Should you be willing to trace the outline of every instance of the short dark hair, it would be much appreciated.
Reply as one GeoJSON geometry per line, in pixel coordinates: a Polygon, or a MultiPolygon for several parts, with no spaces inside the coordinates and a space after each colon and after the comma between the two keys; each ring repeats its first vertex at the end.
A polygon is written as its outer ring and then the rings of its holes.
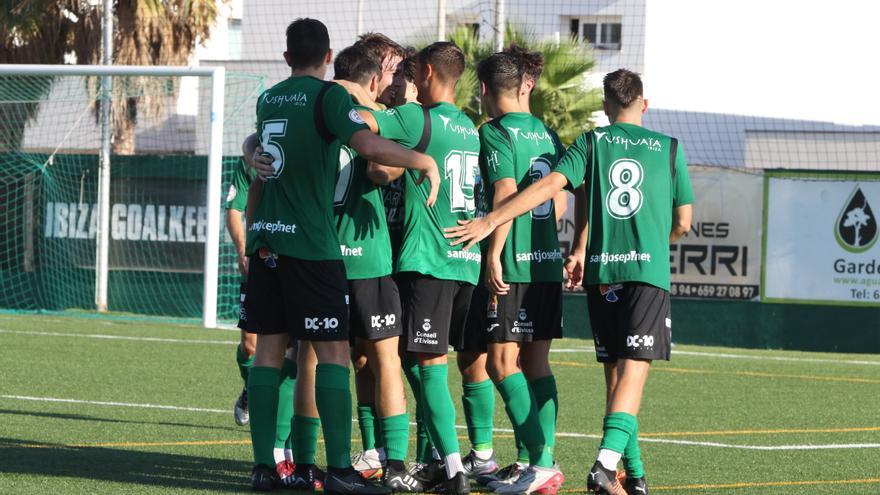
{"type": "Polygon", "coordinates": [[[516,57],[524,75],[529,77],[536,83],[542,74],[544,69],[544,56],[541,52],[535,51],[531,51],[513,43],[502,51],[516,57]]]}
{"type": "Polygon", "coordinates": [[[369,52],[363,46],[353,45],[344,49],[337,54],[334,63],[334,77],[337,79],[345,80],[364,85],[368,84],[372,77],[381,75],[382,70],[379,61],[369,52]]]}
{"type": "Polygon", "coordinates": [[[643,84],[640,76],[636,73],[627,69],[619,69],[606,75],[603,81],[604,93],[605,101],[616,104],[622,108],[628,107],[635,101],[643,96],[643,84]]]}
{"type": "Polygon", "coordinates": [[[502,52],[498,52],[479,62],[476,69],[478,78],[484,83],[489,91],[494,95],[512,91],[517,91],[522,81],[523,75],[523,68],[518,58],[509,53],[502,52]]]}
{"type": "Polygon", "coordinates": [[[367,50],[378,60],[380,64],[384,61],[386,57],[393,56],[404,57],[404,49],[398,44],[385,35],[380,33],[373,32],[369,32],[359,36],[355,45],[364,47],[367,50]]]}
{"type": "Polygon", "coordinates": [[[411,83],[415,80],[416,66],[416,56],[417,52],[415,48],[411,47],[406,47],[404,50],[404,57],[398,69],[401,71],[404,78],[407,82],[411,83]]]}
{"type": "Polygon", "coordinates": [[[455,43],[446,41],[438,41],[427,46],[420,51],[417,55],[417,61],[423,65],[430,64],[441,80],[448,82],[456,82],[461,76],[464,71],[465,65],[465,57],[461,50],[455,43]]]}
{"type": "Polygon", "coordinates": [[[292,69],[297,69],[321,66],[330,48],[329,34],[325,25],[319,20],[308,18],[298,18],[287,27],[286,34],[286,46],[289,64],[292,69]]]}

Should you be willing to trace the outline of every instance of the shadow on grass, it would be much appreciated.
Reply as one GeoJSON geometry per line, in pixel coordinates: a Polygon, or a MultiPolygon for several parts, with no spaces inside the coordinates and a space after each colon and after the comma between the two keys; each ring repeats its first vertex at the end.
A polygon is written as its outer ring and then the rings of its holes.
{"type": "Polygon", "coordinates": [[[178,427],[195,428],[215,430],[225,430],[239,432],[247,432],[247,430],[240,427],[228,427],[212,425],[157,421],[150,421],[128,420],[67,413],[53,413],[19,410],[0,409],[0,415],[16,415],[45,418],[50,419],[73,420],[125,424],[139,424],[178,427]]]}
{"type": "Polygon", "coordinates": [[[0,437],[0,474],[19,474],[41,479],[54,476],[132,484],[142,486],[197,489],[219,492],[240,492],[249,488],[250,463],[240,461],[166,453],[149,452],[127,449],[96,447],[79,448],[55,444],[34,443],[17,439],[0,437]]]}

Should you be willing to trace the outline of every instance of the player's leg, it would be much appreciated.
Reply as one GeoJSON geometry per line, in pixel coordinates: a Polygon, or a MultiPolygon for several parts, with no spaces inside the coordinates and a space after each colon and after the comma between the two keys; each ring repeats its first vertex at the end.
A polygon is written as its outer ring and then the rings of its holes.
{"type": "Polygon", "coordinates": [[[321,425],[315,401],[315,375],[317,363],[317,357],[311,342],[301,340],[298,344],[297,361],[298,374],[294,394],[294,414],[291,428],[292,436],[295,440],[293,446],[295,467],[293,487],[301,489],[312,490],[323,486],[324,474],[316,465],[317,442],[321,429],[321,425]]]}
{"type": "MultiPolygon", "coordinates": [[[[371,368],[368,364],[368,357],[366,351],[366,344],[363,340],[355,338],[354,344],[351,348],[351,360],[355,375],[355,388],[357,403],[357,416],[363,450],[354,457],[353,466],[365,479],[375,479],[381,477],[385,456],[382,440],[381,427],[376,409],[376,389],[375,384],[376,378],[371,368]]],[[[353,329],[358,326],[357,318],[353,317],[351,323],[353,329]]],[[[352,305],[356,304],[352,297],[352,305]]]]}
{"type": "Polygon", "coordinates": [[[407,339],[402,338],[399,353],[400,354],[405,376],[409,384],[415,401],[416,443],[415,461],[411,464],[413,472],[420,470],[431,462],[433,458],[432,454],[434,449],[429,437],[426,424],[424,420],[424,412],[421,399],[421,392],[422,388],[418,362],[414,354],[405,350],[407,339]]]}
{"type": "Polygon", "coordinates": [[[280,374],[277,412],[276,416],[275,439],[273,452],[276,468],[281,484],[285,486],[291,486],[294,482],[294,469],[291,434],[294,411],[294,392],[297,375],[296,348],[288,344],[280,374]]]}
{"type": "Polygon", "coordinates": [[[498,463],[494,457],[493,436],[495,400],[494,386],[486,370],[487,350],[485,312],[488,302],[488,291],[482,287],[475,287],[465,325],[457,328],[453,326],[451,334],[451,342],[457,353],[456,359],[459,371],[462,377],[462,402],[471,450],[462,460],[467,475],[472,478],[493,474],[498,471],[498,463]]]}
{"type": "MultiPolygon", "coordinates": [[[[588,297],[592,312],[593,306],[603,306],[614,315],[612,323],[616,333],[605,337],[606,343],[613,342],[614,351],[617,362],[616,369],[616,381],[609,397],[599,454],[589,476],[602,475],[607,476],[613,471],[630,444],[630,459],[626,463],[632,473],[632,479],[628,476],[627,484],[647,488],[640,458],[636,461],[638,424],[637,417],[648,372],[652,359],[668,359],[671,340],[668,293],[655,287],[643,284],[625,284],[621,287],[612,287],[588,297]]],[[[597,493],[623,491],[619,483],[611,482],[604,486],[600,483],[587,484],[597,493]]]]}
{"type": "MultiPolygon", "coordinates": [[[[249,333],[242,329],[240,342],[236,349],[236,361],[238,369],[244,383],[241,392],[234,405],[234,421],[240,426],[244,426],[248,424],[249,420],[247,389],[248,374],[253,362],[256,344],[256,334],[249,333]]],[[[244,328],[245,322],[240,321],[240,328],[244,328]]],[[[243,291],[241,296],[244,297],[243,291]]]]}
{"type": "Polygon", "coordinates": [[[315,401],[321,422],[324,437],[328,470],[324,483],[324,490],[329,494],[381,494],[390,493],[387,489],[369,484],[358,475],[350,464],[352,423],[351,418],[352,396],[349,386],[350,368],[348,285],[342,261],[308,261],[282,257],[280,267],[285,266],[291,290],[297,296],[285,301],[298,338],[312,342],[318,362],[315,375],[315,401]]]}
{"type": "Polygon", "coordinates": [[[462,462],[455,427],[455,410],[448,386],[448,365],[447,352],[450,328],[454,321],[463,326],[466,318],[473,286],[445,280],[416,276],[411,282],[408,299],[404,302],[408,337],[408,351],[415,352],[418,360],[422,388],[421,399],[424,410],[424,416],[430,437],[445,464],[445,477],[438,479],[436,470],[429,466],[415,476],[429,488],[444,482],[444,491],[451,493],[465,493],[470,491],[462,462]]]}
{"type": "Polygon", "coordinates": [[[258,333],[253,364],[248,373],[248,396],[254,465],[251,478],[252,489],[262,491],[271,490],[279,485],[273,453],[278,402],[279,384],[284,353],[288,339],[286,314],[282,311],[281,279],[275,268],[270,267],[259,259],[251,258],[251,270],[248,277],[247,320],[247,331],[258,333]]]}

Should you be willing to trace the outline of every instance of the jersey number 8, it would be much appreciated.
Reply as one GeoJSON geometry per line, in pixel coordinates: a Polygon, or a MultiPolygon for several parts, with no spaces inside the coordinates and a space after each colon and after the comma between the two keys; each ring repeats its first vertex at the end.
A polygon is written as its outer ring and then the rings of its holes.
{"type": "Polygon", "coordinates": [[[644,201],[642,192],[639,188],[642,183],[644,172],[640,163],[632,159],[627,158],[615,161],[611,166],[609,172],[609,180],[611,187],[605,199],[606,209],[612,217],[619,219],[628,219],[635,215],[641,207],[644,201]]]}

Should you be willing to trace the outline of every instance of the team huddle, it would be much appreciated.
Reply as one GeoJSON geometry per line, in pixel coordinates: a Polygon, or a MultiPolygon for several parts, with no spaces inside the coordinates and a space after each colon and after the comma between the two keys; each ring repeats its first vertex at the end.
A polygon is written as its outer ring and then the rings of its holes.
{"type": "Polygon", "coordinates": [[[262,93],[257,104],[257,132],[243,141],[244,160],[227,195],[227,225],[238,250],[242,287],[238,365],[246,384],[235,406],[236,422],[250,425],[254,459],[252,489],[262,491],[285,487],[347,495],[407,492],[470,493],[472,480],[484,490],[502,494],[537,493],[555,495],[565,478],[555,459],[556,423],[560,402],[549,360],[551,341],[562,336],[562,285],[584,285],[598,360],[604,363],[607,389],[604,434],[596,460],[587,476],[587,491],[608,494],[648,494],[639,448],[637,413],[651,360],[669,359],[671,328],[669,297],[669,244],[689,229],[693,198],[684,155],[675,139],[640,127],[646,106],[639,75],[621,68],[604,79],[605,110],[612,124],[581,135],[569,148],[530,111],[529,99],[543,72],[542,54],[512,46],[478,63],[482,106],[491,119],[478,127],[455,104],[455,87],[465,68],[465,56],[453,42],[436,42],[420,50],[406,49],[381,34],[369,33],[334,56],[325,25],[315,19],[297,19],[287,29],[286,61],[292,76],[262,93]],[[517,458],[501,469],[492,449],[496,389],[514,429],[517,458]],[[577,236],[570,256],[564,261],[558,248],[556,197],[563,188],[575,194],[577,236]],[[451,345],[462,377],[462,401],[470,448],[464,456],[456,431],[456,411],[448,384],[448,352],[451,345]],[[350,362],[353,366],[362,451],[352,460],[350,362]],[[316,466],[319,429],[325,441],[326,473],[316,466]],[[415,419],[408,415],[403,375],[415,396],[415,419]],[[411,419],[416,423],[416,453],[409,455],[411,419]],[[334,82],[323,81],[329,64],[334,64],[334,82]],[[619,479],[615,470],[622,459],[626,476],[619,479]]]}

